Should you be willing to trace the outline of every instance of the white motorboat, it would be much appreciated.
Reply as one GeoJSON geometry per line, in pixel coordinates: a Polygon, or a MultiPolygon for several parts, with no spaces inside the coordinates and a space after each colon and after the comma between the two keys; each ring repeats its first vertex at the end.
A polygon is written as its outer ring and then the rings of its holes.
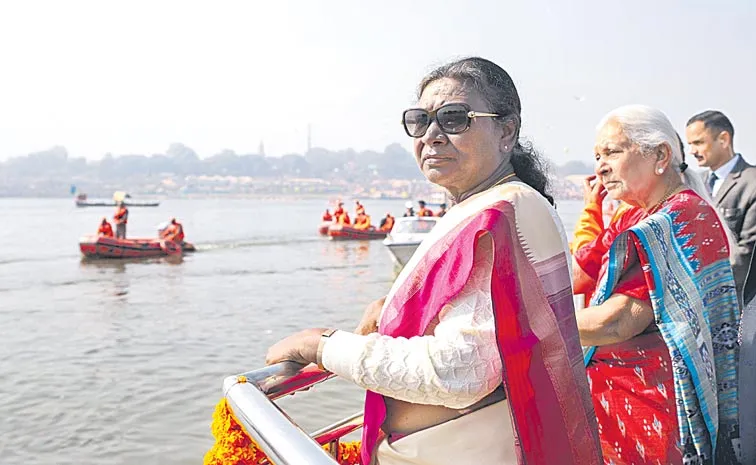
{"type": "Polygon", "coordinates": [[[403,267],[410,259],[419,245],[432,229],[440,218],[436,217],[421,217],[414,216],[410,217],[403,217],[397,218],[391,231],[382,243],[388,248],[392,258],[397,265],[403,267]]]}

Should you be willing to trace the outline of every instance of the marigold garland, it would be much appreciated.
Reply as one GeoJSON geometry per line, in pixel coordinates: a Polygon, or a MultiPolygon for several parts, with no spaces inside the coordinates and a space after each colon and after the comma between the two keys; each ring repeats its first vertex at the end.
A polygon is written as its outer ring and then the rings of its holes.
{"type": "MultiPolygon", "coordinates": [[[[213,419],[211,429],[215,442],[213,446],[206,454],[204,458],[204,465],[259,465],[267,462],[267,458],[257,445],[248,435],[235,418],[224,397],[217,405],[213,414],[213,419]]],[[[360,463],[360,441],[339,443],[339,457],[337,462],[341,465],[356,465],[360,463]]],[[[330,446],[324,444],[323,448],[328,451],[330,446]]]]}

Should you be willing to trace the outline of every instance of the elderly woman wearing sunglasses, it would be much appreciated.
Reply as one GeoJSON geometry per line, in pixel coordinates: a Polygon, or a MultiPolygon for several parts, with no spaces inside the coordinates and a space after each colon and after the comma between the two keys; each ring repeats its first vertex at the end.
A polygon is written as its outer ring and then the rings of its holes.
{"type": "Polygon", "coordinates": [[[405,464],[601,464],[596,425],[584,368],[572,301],[567,241],[547,191],[547,182],[539,156],[519,143],[521,102],[510,76],[495,63],[476,57],[449,63],[431,72],[420,84],[418,105],[402,114],[404,129],[414,140],[414,156],[425,177],[448,190],[455,203],[420,246],[395,282],[387,297],[369,306],[357,334],[320,328],[303,331],[276,344],[268,352],[268,363],[284,360],[316,363],[367,390],[361,462],[384,465],[405,464]]]}

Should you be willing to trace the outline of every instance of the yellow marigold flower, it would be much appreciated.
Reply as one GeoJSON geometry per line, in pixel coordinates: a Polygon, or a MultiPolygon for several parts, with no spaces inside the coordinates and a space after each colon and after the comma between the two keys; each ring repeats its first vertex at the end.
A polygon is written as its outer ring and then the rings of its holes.
{"type": "MultiPolygon", "coordinates": [[[[215,439],[215,445],[205,454],[203,465],[259,465],[267,462],[267,458],[257,445],[244,430],[240,423],[235,418],[224,397],[217,405],[213,414],[213,419],[211,427],[212,434],[215,439]]],[[[360,441],[339,444],[338,464],[343,465],[358,465],[360,458],[360,441]]],[[[329,446],[324,444],[323,448],[328,452],[329,446]]],[[[244,380],[239,379],[239,382],[246,382],[246,378],[239,376],[244,380]]]]}

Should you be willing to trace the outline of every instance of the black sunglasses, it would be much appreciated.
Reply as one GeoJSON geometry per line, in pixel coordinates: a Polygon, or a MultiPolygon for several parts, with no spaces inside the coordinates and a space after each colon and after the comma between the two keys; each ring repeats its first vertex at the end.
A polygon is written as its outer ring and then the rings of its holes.
{"type": "Polygon", "coordinates": [[[442,131],[447,134],[459,134],[469,129],[472,119],[478,117],[499,117],[499,114],[478,112],[472,111],[470,107],[463,103],[448,103],[430,112],[424,109],[418,108],[408,109],[403,112],[402,123],[406,133],[411,137],[416,138],[424,136],[434,118],[442,131]]]}

